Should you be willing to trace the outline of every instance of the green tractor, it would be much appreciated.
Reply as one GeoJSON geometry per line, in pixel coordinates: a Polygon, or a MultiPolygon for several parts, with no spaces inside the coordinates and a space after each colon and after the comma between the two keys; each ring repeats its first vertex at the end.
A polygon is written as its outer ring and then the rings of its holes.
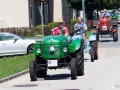
{"type": "Polygon", "coordinates": [[[39,78],[43,78],[46,77],[48,68],[49,69],[53,69],[64,68],[66,67],[70,69],[71,80],[73,80],[77,79],[77,76],[81,76],[84,75],[84,54],[83,43],[83,39],[81,38],[77,38],[73,40],[72,40],[71,36],[65,37],[67,36],[61,35],[63,36],[47,36],[42,39],[42,41],[36,41],[36,43],[34,45],[34,50],[35,60],[31,60],[29,63],[29,72],[31,80],[32,81],[36,81],[38,77],[39,78]]]}

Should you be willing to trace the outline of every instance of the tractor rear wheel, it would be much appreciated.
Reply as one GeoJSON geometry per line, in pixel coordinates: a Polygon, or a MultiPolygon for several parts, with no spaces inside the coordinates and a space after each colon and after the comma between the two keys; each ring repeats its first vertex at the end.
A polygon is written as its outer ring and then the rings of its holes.
{"type": "Polygon", "coordinates": [[[29,72],[31,80],[32,81],[36,81],[37,79],[35,69],[35,60],[31,60],[29,63],[29,72]]]}
{"type": "Polygon", "coordinates": [[[94,45],[96,45],[94,53],[94,60],[98,60],[98,42],[96,42],[96,44],[94,45]]]}
{"type": "Polygon", "coordinates": [[[94,54],[94,60],[98,60],[98,55],[96,54],[94,54]]]}
{"type": "Polygon", "coordinates": [[[97,41],[99,41],[99,35],[97,35],[97,41]]]}
{"type": "Polygon", "coordinates": [[[71,61],[71,66],[70,64],[71,70],[71,80],[73,80],[77,79],[77,67],[76,62],[76,58],[72,58],[71,61]]]}

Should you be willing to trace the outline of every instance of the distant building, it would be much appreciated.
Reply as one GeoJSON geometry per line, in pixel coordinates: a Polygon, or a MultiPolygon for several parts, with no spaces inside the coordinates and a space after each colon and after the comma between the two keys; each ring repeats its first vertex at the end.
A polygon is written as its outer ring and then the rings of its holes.
{"type": "MultiPolygon", "coordinates": [[[[38,7],[40,5],[39,0],[1,0],[0,3],[0,28],[15,27],[31,27],[36,26],[40,24],[41,24],[41,18],[38,7]]],[[[80,11],[76,11],[75,9],[68,8],[67,5],[67,0],[48,0],[48,2],[44,2],[43,12],[44,20],[44,24],[47,24],[51,22],[58,22],[56,21],[60,18],[63,18],[66,24],[69,24],[71,20],[72,19],[76,19],[76,17],[81,16],[81,15],[80,11]]]]}

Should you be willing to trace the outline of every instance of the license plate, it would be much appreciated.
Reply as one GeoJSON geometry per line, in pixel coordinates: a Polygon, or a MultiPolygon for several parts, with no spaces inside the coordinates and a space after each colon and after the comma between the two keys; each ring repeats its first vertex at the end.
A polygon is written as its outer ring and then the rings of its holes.
{"type": "Polygon", "coordinates": [[[57,67],[58,65],[58,60],[47,60],[48,67],[57,67]]]}
{"type": "Polygon", "coordinates": [[[102,30],[106,30],[105,31],[108,29],[106,28],[108,27],[104,26],[103,25],[102,30]]]}

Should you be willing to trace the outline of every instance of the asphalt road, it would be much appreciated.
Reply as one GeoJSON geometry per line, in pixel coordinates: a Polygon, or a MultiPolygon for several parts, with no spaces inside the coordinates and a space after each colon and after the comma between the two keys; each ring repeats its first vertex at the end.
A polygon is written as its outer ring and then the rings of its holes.
{"type": "MultiPolygon", "coordinates": [[[[70,71],[67,69],[66,69],[48,70],[48,76],[44,79],[37,79],[39,80],[35,82],[31,82],[28,74],[22,76],[7,82],[0,84],[0,90],[120,90],[120,53],[119,55],[120,49],[120,41],[114,43],[110,37],[106,38],[103,36],[105,38],[100,38],[99,47],[99,59],[94,62],[90,62],[90,58],[89,54],[85,54],[85,59],[86,57],[85,64],[85,75],[83,76],[79,76],[77,80],[71,80],[69,75],[70,71]]],[[[120,35],[120,31],[119,32],[118,36],[119,35],[120,35]]],[[[120,39],[120,37],[119,36],[119,41],[120,39]]],[[[120,26],[119,29],[120,30],[120,26]]]]}

